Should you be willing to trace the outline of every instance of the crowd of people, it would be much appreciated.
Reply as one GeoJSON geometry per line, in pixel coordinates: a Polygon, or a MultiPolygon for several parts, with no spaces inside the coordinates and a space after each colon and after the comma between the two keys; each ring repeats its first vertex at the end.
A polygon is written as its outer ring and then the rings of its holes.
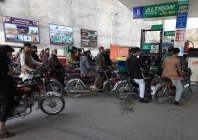
{"type": "MultiPolygon", "coordinates": [[[[42,67],[47,65],[51,74],[53,74],[57,77],[64,77],[65,69],[59,60],[57,56],[57,49],[52,49],[50,54],[50,49],[48,48],[42,50],[38,56],[37,46],[33,46],[29,43],[24,43],[24,47],[18,52],[15,58],[15,63],[21,67],[21,73],[20,77],[24,80],[32,77],[32,72],[36,71],[37,66],[42,67]]],[[[12,109],[12,103],[14,96],[14,82],[11,76],[15,73],[10,60],[14,51],[14,49],[6,44],[5,46],[0,47],[0,66],[1,64],[0,73],[0,105],[1,109],[0,118],[0,138],[4,138],[13,136],[16,134],[8,132],[5,128],[5,123],[9,115],[10,110],[12,109]]],[[[95,78],[95,81],[91,90],[94,91],[100,91],[99,86],[100,86],[101,76],[95,71],[98,66],[102,69],[112,69],[112,63],[109,57],[109,50],[106,50],[102,47],[99,48],[99,52],[94,61],[91,57],[91,52],[90,48],[84,48],[82,52],[79,50],[76,51],[76,47],[72,46],[69,48],[69,52],[66,57],[67,66],[73,68],[77,65],[81,66],[80,67],[80,73],[82,77],[87,76],[91,76],[95,78]]],[[[179,102],[183,89],[183,87],[179,79],[180,76],[182,76],[180,61],[177,57],[180,51],[179,48],[170,47],[167,54],[163,55],[163,72],[162,76],[170,78],[172,82],[175,86],[177,88],[176,93],[175,101],[175,105],[181,105],[179,102]]],[[[145,83],[140,69],[146,69],[145,65],[142,64],[138,56],[140,55],[140,48],[136,47],[129,50],[129,55],[126,61],[126,68],[128,73],[130,77],[132,77],[139,86],[140,93],[139,96],[139,103],[149,103],[149,101],[144,98],[145,90],[145,83]]]]}

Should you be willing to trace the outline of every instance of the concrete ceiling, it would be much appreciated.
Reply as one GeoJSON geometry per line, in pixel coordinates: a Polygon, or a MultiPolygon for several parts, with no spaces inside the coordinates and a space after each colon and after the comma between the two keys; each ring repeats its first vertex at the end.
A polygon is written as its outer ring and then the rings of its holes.
{"type": "MultiPolygon", "coordinates": [[[[165,3],[178,1],[176,0],[118,0],[129,9],[132,11],[133,9],[133,7],[143,6],[147,5],[151,5],[165,3]]],[[[190,1],[189,8],[189,13],[188,17],[191,18],[198,17],[198,0],[188,0],[190,1]]],[[[175,16],[171,17],[167,17],[151,18],[146,18],[143,20],[160,20],[171,19],[175,19],[175,16]]]]}

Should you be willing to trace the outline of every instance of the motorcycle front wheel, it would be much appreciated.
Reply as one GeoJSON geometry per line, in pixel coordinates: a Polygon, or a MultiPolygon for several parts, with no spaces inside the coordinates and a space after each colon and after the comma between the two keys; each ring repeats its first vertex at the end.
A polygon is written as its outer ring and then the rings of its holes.
{"type": "Polygon", "coordinates": [[[63,97],[61,96],[49,95],[51,96],[46,96],[48,97],[44,98],[40,101],[40,105],[39,105],[41,110],[46,114],[51,115],[55,115],[60,113],[61,112],[62,112],[65,107],[65,101],[63,97]]]}
{"type": "Polygon", "coordinates": [[[109,94],[110,95],[114,95],[114,91],[113,93],[112,91],[114,87],[116,85],[110,82],[112,81],[107,81],[104,85],[103,90],[104,88],[105,93],[109,94]]]}
{"type": "Polygon", "coordinates": [[[198,84],[191,84],[191,87],[187,86],[188,87],[184,88],[183,93],[183,97],[187,99],[191,99],[196,97],[196,93],[198,92],[198,84]]]}

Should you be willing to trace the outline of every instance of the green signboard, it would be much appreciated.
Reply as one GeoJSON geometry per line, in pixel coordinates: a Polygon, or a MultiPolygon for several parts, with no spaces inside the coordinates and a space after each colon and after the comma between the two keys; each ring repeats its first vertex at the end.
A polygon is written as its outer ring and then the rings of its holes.
{"type": "Polygon", "coordinates": [[[175,31],[164,31],[164,36],[175,36],[175,31]]]}
{"type": "Polygon", "coordinates": [[[181,4],[189,4],[189,0],[178,0],[178,3],[181,4]]]}
{"type": "Polygon", "coordinates": [[[133,10],[133,18],[144,18],[155,17],[168,16],[172,16],[176,15],[177,9],[177,4],[179,3],[175,2],[173,2],[169,3],[159,4],[146,6],[134,7],[133,10]]]}
{"type": "Polygon", "coordinates": [[[150,50],[151,48],[151,44],[142,44],[142,48],[140,49],[146,50],[150,50]]]}

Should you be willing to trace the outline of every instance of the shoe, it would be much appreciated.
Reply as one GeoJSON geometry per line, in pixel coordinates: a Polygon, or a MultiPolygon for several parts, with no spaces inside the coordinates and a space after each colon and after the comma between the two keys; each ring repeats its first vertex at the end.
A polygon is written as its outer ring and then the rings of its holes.
{"type": "Polygon", "coordinates": [[[144,99],[145,98],[140,98],[139,101],[141,103],[149,103],[149,101],[144,99]]]}
{"type": "Polygon", "coordinates": [[[91,90],[94,92],[100,91],[101,90],[96,87],[93,87],[91,90]]]}
{"type": "Polygon", "coordinates": [[[7,138],[12,137],[16,135],[15,133],[7,132],[7,131],[0,134],[0,138],[7,138]]]}
{"type": "Polygon", "coordinates": [[[177,106],[184,106],[184,105],[180,103],[177,101],[176,100],[174,104],[177,106]]]}

